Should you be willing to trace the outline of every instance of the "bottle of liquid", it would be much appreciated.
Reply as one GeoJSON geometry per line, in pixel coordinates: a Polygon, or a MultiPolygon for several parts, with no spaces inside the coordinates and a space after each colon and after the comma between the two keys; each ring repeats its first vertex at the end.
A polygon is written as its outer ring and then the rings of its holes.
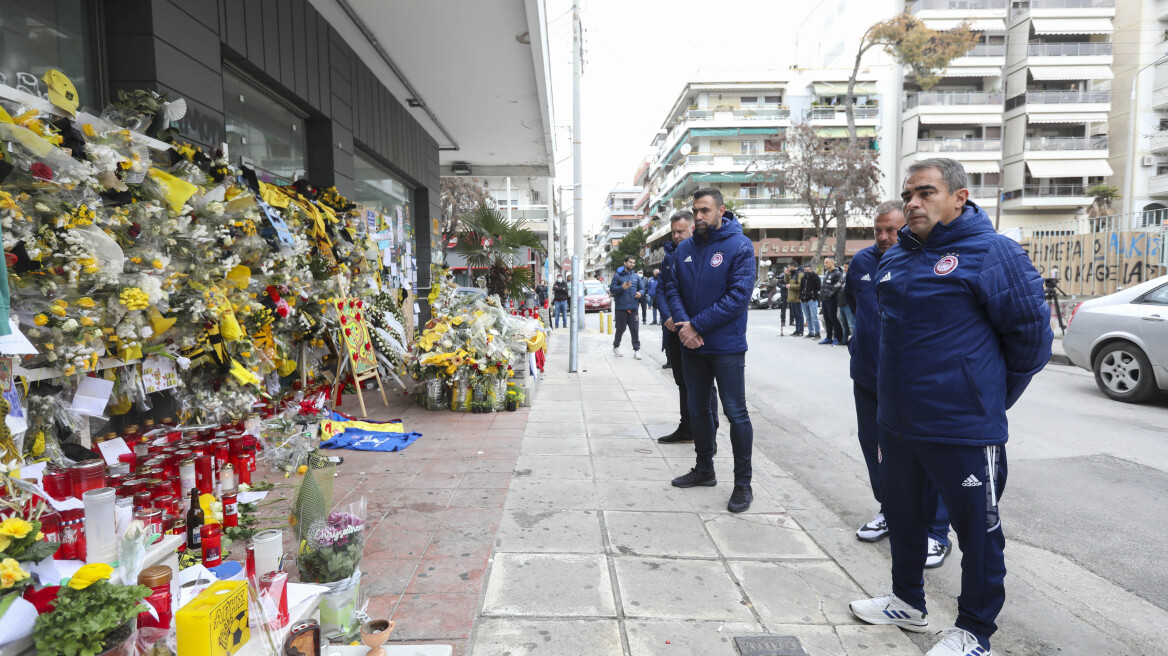
{"type": "Polygon", "coordinates": [[[190,507],[187,513],[186,519],[187,535],[187,549],[193,553],[200,553],[202,545],[200,528],[204,525],[204,514],[201,508],[199,497],[199,491],[197,487],[191,489],[191,494],[190,507]]]}

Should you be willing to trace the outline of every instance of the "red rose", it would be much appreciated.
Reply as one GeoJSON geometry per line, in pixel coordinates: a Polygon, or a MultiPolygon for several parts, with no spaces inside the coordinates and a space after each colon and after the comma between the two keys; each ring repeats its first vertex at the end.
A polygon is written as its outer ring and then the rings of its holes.
{"type": "Polygon", "coordinates": [[[371,348],[371,344],[367,342],[365,345],[366,350],[370,350],[371,348]]]}
{"type": "Polygon", "coordinates": [[[277,313],[281,317],[287,317],[289,313],[289,309],[285,306],[281,306],[277,308],[277,313]]]}
{"type": "Polygon", "coordinates": [[[343,302],[339,302],[337,305],[337,309],[339,310],[343,310],[343,302]]]}
{"type": "Polygon", "coordinates": [[[362,319],[360,312],[355,315],[355,319],[359,321],[363,320],[362,319]]]}
{"type": "Polygon", "coordinates": [[[30,171],[35,178],[46,181],[52,180],[54,174],[51,168],[48,165],[38,162],[31,165],[30,171]]]}
{"type": "Polygon", "coordinates": [[[349,307],[352,308],[354,307],[355,303],[353,300],[350,300],[349,303],[349,307]]]}
{"type": "Polygon", "coordinates": [[[347,319],[345,316],[341,316],[340,320],[342,324],[343,324],[347,323],[347,319]]]}
{"type": "Polygon", "coordinates": [[[352,335],[351,334],[351,328],[345,328],[345,334],[348,336],[352,335]]]}

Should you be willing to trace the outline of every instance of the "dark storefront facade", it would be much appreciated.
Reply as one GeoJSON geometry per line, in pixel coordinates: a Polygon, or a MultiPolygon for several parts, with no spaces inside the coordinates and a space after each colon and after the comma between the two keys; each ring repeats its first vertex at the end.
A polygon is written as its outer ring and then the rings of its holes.
{"type": "Polygon", "coordinates": [[[233,163],[254,166],[263,178],[280,185],[301,177],[320,187],[336,186],[341,194],[387,211],[396,204],[407,205],[406,215],[412,224],[417,265],[417,297],[424,300],[428,292],[431,260],[443,250],[432,236],[432,217],[440,216],[439,146],[308,0],[5,0],[0,11],[0,75],[6,83],[43,96],[38,78],[46,68],[59,68],[76,82],[82,105],[99,111],[120,90],[149,89],[187,100],[188,114],[176,125],[182,138],[211,151],[226,142],[233,163]],[[370,190],[390,190],[386,193],[367,198],[370,190]]]}

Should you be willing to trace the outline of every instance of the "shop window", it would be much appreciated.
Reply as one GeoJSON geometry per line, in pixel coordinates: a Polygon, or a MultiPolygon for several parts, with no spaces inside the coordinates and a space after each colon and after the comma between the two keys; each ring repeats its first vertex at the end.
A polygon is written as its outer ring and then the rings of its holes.
{"type": "Polygon", "coordinates": [[[224,89],[224,108],[227,142],[232,160],[253,167],[262,181],[278,184],[289,184],[306,173],[306,137],[303,117],[253,83],[230,70],[223,71],[224,89]]]}
{"type": "Polygon", "coordinates": [[[396,209],[401,206],[407,225],[409,214],[406,210],[411,200],[412,188],[358,150],[354,158],[355,190],[350,200],[389,216],[396,218],[396,209]]]}
{"type": "Polygon", "coordinates": [[[58,69],[70,78],[77,90],[82,107],[99,108],[104,104],[98,96],[97,78],[91,33],[91,3],[80,0],[57,0],[53,2],[26,0],[5,0],[0,5],[0,82],[31,94],[46,98],[47,90],[40,78],[47,69],[58,69]]]}

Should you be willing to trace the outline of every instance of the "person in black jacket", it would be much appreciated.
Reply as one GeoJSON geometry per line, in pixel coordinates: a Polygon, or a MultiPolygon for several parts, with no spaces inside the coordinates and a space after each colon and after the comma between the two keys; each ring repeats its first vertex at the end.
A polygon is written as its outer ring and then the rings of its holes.
{"type": "Polygon", "coordinates": [[[824,263],[824,273],[820,295],[820,299],[822,306],[826,335],[819,345],[840,345],[843,338],[842,331],[838,317],[838,299],[844,283],[842,272],[836,267],[833,258],[825,258],[824,263]]]}
{"type": "Polygon", "coordinates": [[[821,338],[818,310],[818,300],[821,287],[821,279],[812,267],[803,266],[803,281],[800,291],[800,298],[807,325],[807,338],[821,338]]]}
{"type": "Polygon", "coordinates": [[[541,280],[539,284],[535,288],[535,292],[537,296],[539,308],[544,308],[547,299],[548,289],[547,285],[541,280]]]}
{"type": "Polygon", "coordinates": [[[563,323],[563,327],[568,327],[567,320],[567,313],[570,294],[569,289],[569,285],[564,281],[563,276],[557,276],[557,279],[552,289],[554,310],[553,328],[560,327],[561,319],[563,323]]]}

